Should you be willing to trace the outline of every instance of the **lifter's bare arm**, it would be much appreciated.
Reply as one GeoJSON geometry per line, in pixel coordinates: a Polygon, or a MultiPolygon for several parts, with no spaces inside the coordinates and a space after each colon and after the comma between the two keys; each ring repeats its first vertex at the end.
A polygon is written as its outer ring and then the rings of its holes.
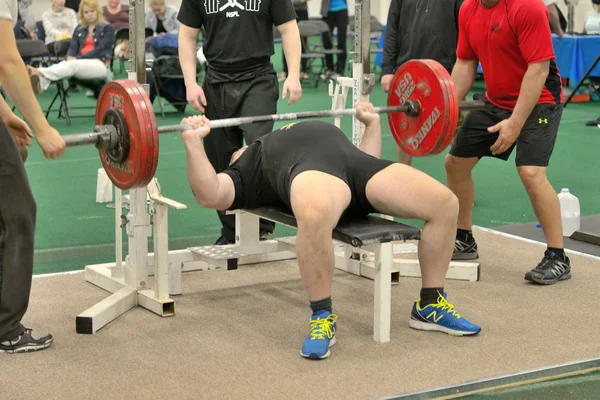
{"type": "Polygon", "coordinates": [[[372,103],[364,102],[363,103],[359,103],[354,107],[357,111],[356,118],[365,125],[365,129],[362,140],[359,146],[359,149],[368,154],[376,158],[380,158],[382,151],[382,144],[380,120],[379,114],[372,113],[373,107],[372,103]]]}
{"type": "Polygon", "coordinates": [[[456,62],[453,68],[451,75],[457,94],[459,100],[464,100],[469,91],[473,85],[477,72],[477,68],[479,63],[478,59],[465,60],[457,58],[456,62]]]}
{"type": "Polygon", "coordinates": [[[203,138],[209,134],[210,130],[209,120],[203,116],[194,116],[183,119],[182,124],[192,125],[195,129],[181,132],[181,137],[183,138],[187,155],[187,161],[188,177],[191,188],[197,203],[204,207],[220,210],[227,210],[233,203],[235,195],[235,190],[233,182],[227,174],[217,174],[207,157],[203,144],[203,138]]]}

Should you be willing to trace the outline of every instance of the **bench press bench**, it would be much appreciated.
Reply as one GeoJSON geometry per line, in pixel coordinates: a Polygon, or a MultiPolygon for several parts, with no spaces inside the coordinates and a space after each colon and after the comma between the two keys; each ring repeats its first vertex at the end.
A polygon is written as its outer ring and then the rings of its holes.
{"type": "MultiPolygon", "coordinates": [[[[419,240],[421,232],[418,228],[375,216],[369,215],[360,218],[342,219],[334,229],[332,235],[334,241],[331,245],[344,246],[343,251],[336,253],[336,266],[360,276],[361,257],[356,258],[362,249],[373,253],[374,307],[374,340],[378,342],[390,342],[391,301],[392,271],[394,262],[392,241],[419,240]],[[349,270],[347,263],[353,263],[360,270],[356,271],[349,270]]],[[[263,207],[255,209],[234,211],[236,215],[236,245],[206,246],[189,249],[195,253],[207,256],[203,261],[214,264],[215,259],[220,260],[221,264],[216,266],[225,267],[230,270],[237,268],[239,259],[250,254],[257,254],[267,251],[289,251],[295,254],[295,236],[265,241],[259,241],[259,217],[280,224],[297,228],[296,219],[290,209],[275,207],[263,207]],[[276,247],[271,243],[276,242],[276,247]]]]}

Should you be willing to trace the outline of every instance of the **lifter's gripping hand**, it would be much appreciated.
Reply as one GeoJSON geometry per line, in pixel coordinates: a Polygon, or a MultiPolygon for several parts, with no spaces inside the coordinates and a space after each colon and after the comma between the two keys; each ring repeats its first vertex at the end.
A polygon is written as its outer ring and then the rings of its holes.
{"type": "Polygon", "coordinates": [[[373,113],[374,106],[368,102],[362,102],[357,104],[354,108],[356,109],[356,118],[366,126],[368,126],[374,123],[380,123],[380,118],[379,114],[373,113]]]}
{"type": "Polygon", "coordinates": [[[210,121],[204,116],[191,116],[183,119],[181,123],[183,124],[192,126],[194,129],[190,130],[182,131],[181,136],[185,141],[203,139],[209,134],[210,130],[210,121]]]}

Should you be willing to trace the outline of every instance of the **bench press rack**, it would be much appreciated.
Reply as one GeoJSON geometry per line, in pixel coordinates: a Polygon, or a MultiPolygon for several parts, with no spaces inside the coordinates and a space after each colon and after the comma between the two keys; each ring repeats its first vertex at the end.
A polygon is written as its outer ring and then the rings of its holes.
{"type": "MultiPolygon", "coordinates": [[[[281,224],[295,226],[295,218],[286,210],[267,208],[236,212],[236,245],[206,246],[168,251],[168,208],[183,209],[185,205],[162,196],[157,180],[153,179],[145,188],[130,189],[130,208],[128,216],[122,215],[121,190],[115,190],[116,262],[85,266],[85,280],[113,294],[80,314],[76,317],[76,332],[84,334],[93,334],[129,310],[139,305],[163,317],[175,316],[175,303],[169,296],[182,294],[181,279],[183,272],[223,268],[232,270],[244,265],[295,258],[295,238],[259,241],[259,216],[281,224]],[[123,262],[122,251],[122,228],[126,228],[128,238],[128,254],[123,262]],[[148,253],[148,239],[152,235],[154,240],[154,253],[148,253]],[[150,275],[154,277],[152,284],[148,283],[150,275]]],[[[416,228],[375,216],[368,216],[359,220],[341,221],[333,232],[336,268],[373,279],[375,287],[374,312],[374,341],[389,342],[390,336],[391,292],[392,281],[398,282],[398,275],[421,276],[417,260],[393,260],[393,241],[419,240],[420,231],[416,228]]],[[[352,84],[354,103],[367,100],[375,81],[373,75],[368,73],[370,66],[370,0],[355,0],[355,55],[352,84]]],[[[144,12],[144,0],[130,0],[130,39],[132,48],[129,78],[144,84],[147,92],[145,67],[144,12]]],[[[455,263],[448,272],[449,279],[479,280],[479,263],[455,263]]],[[[353,118],[353,143],[358,144],[362,136],[362,124],[353,118]]]]}

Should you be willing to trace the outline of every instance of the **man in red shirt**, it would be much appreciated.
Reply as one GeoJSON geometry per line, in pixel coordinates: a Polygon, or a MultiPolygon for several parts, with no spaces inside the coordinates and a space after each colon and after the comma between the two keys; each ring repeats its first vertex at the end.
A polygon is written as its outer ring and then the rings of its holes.
{"type": "Polygon", "coordinates": [[[450,151],[445,160],[448,186],[459,199],[458,227],[453,260],[478,259],[477,245],[472,234],[472,207],[474,196],[474,186],[471,171],[482,157],[488,156],[507,161],[516,146],[516,167],[546,237],[548,247],[541,262],[524,276],[527,281],[543,284],[551,284],[570,278],[570,260],[564,253],[559,199],[545,174],[555,143],[562,112],[562,96],[560,78],[556,63],[548,20],[548,12],[542,1],[514,0],[465,0],[459,12],[459,37],[456,63],[451,74],[460,100],[464,100],[472,85],[480,61],[486,82],[485,109],[469,112],[457,133],[450,151]]]}

